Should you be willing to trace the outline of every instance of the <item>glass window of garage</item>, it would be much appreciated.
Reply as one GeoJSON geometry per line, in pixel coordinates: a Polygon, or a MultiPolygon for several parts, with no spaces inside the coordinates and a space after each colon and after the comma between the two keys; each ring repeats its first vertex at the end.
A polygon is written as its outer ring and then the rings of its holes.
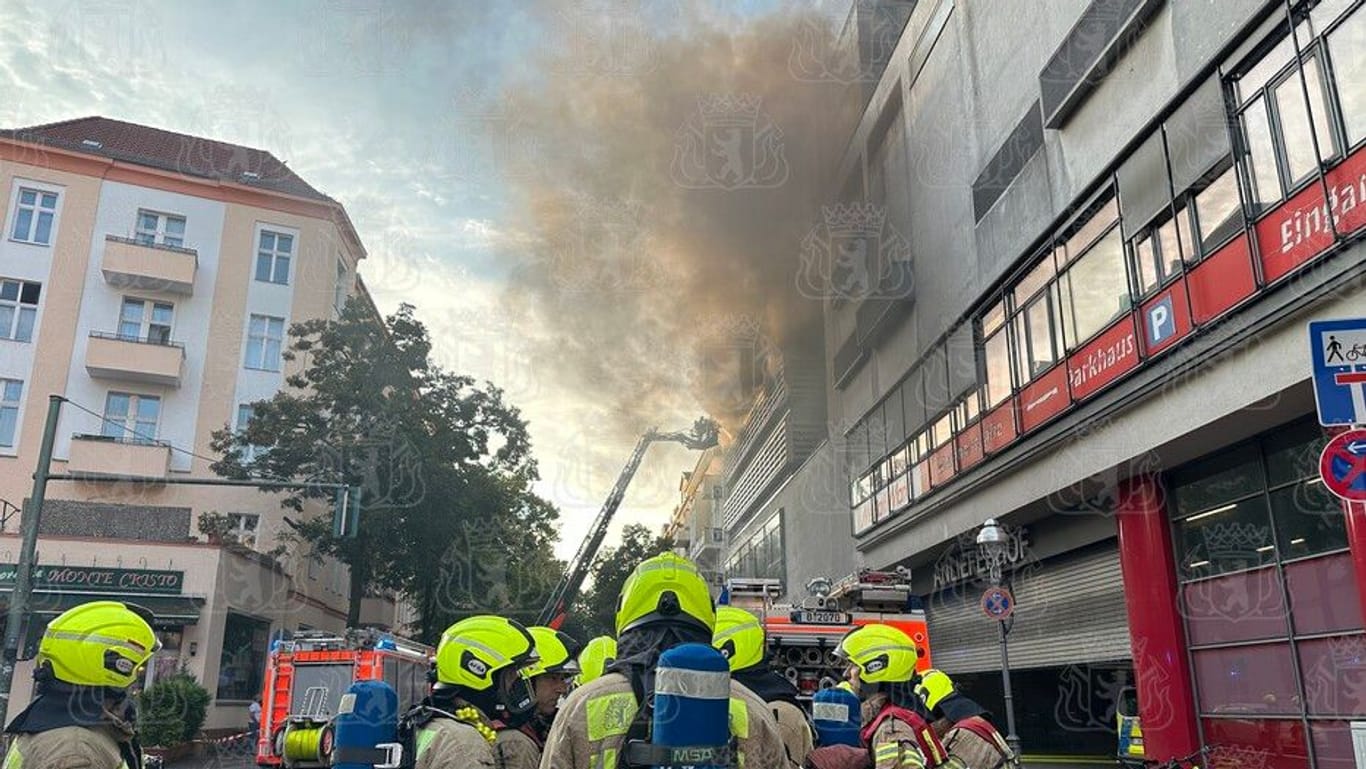
{"type": "Polygon", "coordinates": [[[1015,368],[1018,382],[1022,386],[1049,369],[1061,358],[1063,346],[1061,316],[1056,277],[1056,253],[1050,248],[1016,284],[1011,291],[1012,322],[1015,340],[1015,368]]]}
{"type": "Polygon", "coordinates": [[[1066,241],[1066,252],[1069,263],[1060,282],[1062,313],[1067,342],[1073,348],[1093,337],[1115,320],[1130,310],[1130,293],[1122,237],[1118,224],[1118,212],[1112,196],[1109,201],[1087,216],[1066,241]]]}
{"type": "Polygon", "coordinates": [[[1366,133],[1366,68],[1360,52],[1366,39],[1361,10],[1339,0],[1326,0],[1310,9],[1302,2],[1293,17],[1294,36],[1289,18],[1278,25],[1270,37],[1243,61],[1236,64],[1229,77],[1241,138],[1240,163],[1254,213],[1268,210],[1316,176],[1321,162],[1329,164],[1344,156],[1344,148],[1356,146],[1366,133]],[[1298,42],[1301,58],[1294,56],[1298,42]]]}
{"type": "Polygon", "coordinates": [[[978,321],[979,356],[983,386],[983,408],[988,410],[1000,404],[1010,396],[1012,389],[1010,369],[1010,353],[1006,321],[1005,301],[1001,299],[988,308],[978,321]]]}

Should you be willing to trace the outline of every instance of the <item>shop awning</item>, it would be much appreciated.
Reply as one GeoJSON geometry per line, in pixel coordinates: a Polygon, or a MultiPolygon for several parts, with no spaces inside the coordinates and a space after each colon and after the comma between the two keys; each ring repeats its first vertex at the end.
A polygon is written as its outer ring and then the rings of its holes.
{"type": "MultiPolygon", "coordinates": [[[[181,595],[116,595],[80,592],[62,592],[34,591],[29,609],[36,615],[55,615],[80,604],[97,600],[116,600],[134,603],[151,611],[157,626],[179,626],[196,624],[200,615],[204,599],[200,597],[181,595]]],[[[11,592],[7,590],[0,593],[0,612],[8,610],[11,592]]]]}

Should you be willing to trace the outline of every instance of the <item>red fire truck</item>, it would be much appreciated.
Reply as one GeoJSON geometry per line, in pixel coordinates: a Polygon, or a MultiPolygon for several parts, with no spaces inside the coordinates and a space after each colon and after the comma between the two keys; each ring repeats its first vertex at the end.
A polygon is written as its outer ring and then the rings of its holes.
{"type": "Polygon", "coordinates": [[[304,632],[272,643],[265,672],[260,732],[256,748],[256,762],[259,766],[328,767],[332,744],[331,720],[347,688],[357,680],[384,680],[398,693],[401,713],[419,702],[429,691],[428,675],[434,650],[424,645],[372,629],[350,630],[341,635],[319,632],[304,632]]]}
{"type": "Polygon", "coordinates": [[[844,676],[844,665],[835,656],[834,651],[842,637],[856,627],[877,622],[901,628],[918,646],[920,654],[917,669],[924,671],[932,667],[925,611],[912,607],[911,589],[904,574],[865,570],[834,583],[824,578],[813,579],[806,587],[809,595],[797,604],[779,604],[774,601],[781,592],[779,580],[732,578],[725,583],[728,603],[750,610],[759,616],[765,625],[772,666],[799,688],[801,699],[809,699],[816,691],[835,686],[844,676]]]}

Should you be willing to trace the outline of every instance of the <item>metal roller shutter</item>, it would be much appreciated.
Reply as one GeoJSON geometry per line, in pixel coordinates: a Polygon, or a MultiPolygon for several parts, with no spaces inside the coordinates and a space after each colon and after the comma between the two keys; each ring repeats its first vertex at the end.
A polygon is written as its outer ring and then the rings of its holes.
{"type": "MultiPolygon", "coordinates": [[[[1009,641],[1010,667],[1021,669],[1129,659],[1131,654],[1121,573],[1116,546],[1112,542],[1100,549],[1062,556],[1025,568],[1016,573],[1013,585],[1018,607],[1009,641]]],[[[929,600],[927,610],[933,666],[952,674],[1000,670],[999,634],[995,624],[979,609],[980,589],[968,586],[935,594],[929,600]]]]}

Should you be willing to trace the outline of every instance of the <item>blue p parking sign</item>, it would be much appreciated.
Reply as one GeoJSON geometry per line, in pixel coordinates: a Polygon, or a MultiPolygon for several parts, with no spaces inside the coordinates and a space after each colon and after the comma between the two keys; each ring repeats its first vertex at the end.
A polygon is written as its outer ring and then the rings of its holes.
{"type": "Polygon", "coordinates": [[[1315,392],[1319,421],[1322,426],[1334,426],[1366,424],[1366,318],[1340,320],[1314,321],[1309,324],[1309,335],[1315,392]]]}

